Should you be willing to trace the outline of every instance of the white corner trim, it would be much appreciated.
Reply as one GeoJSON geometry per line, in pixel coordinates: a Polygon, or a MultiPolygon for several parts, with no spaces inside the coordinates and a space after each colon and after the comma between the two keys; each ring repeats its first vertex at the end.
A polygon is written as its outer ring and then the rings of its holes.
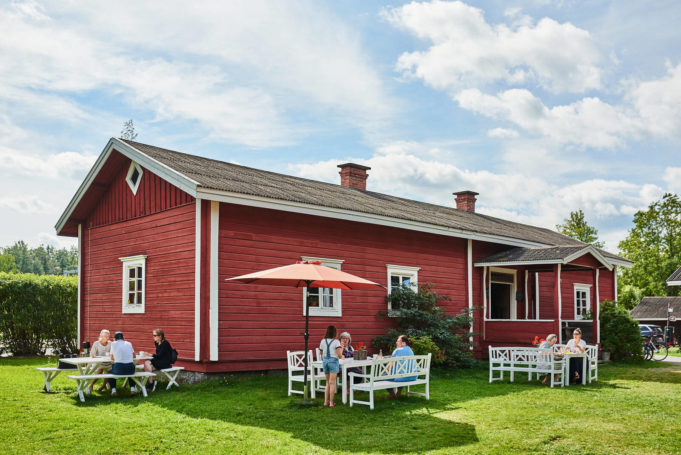
{"type": "Polygon", "coordinates": [[[599,283],[599,269],[596,269],[596,281],[595,285],[596,301],[596,314],[592,316],[596,319],[597,323],[597,343],[600,344],[600,306],[599,283]]]}
{"type": "Polygon", "coordinates": [[[559,332],[559,343],[561,344],[563,343],[562,338],[562,301],[561,278],[561,264],[557,265],[558,278],[557,276],[558,298],[558,314],[557,316],[559,332]]]}
{"type": "Polygon", "coordinates": [[[195,361],[200,361],[200,355],[201,321],[201,204],[202,200],[197,198],[195,201],[196,205],[195,224],[195,338],[194,342],[195,350],[195,361]]]}
{"type": "MultiPolygon", "coordinates": [[[[573,283],[573,287],[575,288],[579,288],[590,289],[592,286],[592,284],[578,283],[573,283]]],[[[598,270],[597,268],[596,270],[598,270]]]]}
{"type": "Polygon", "coordinates": [[[539,307],[540,309],[539,302],[539,272],[535,272],[535,299],[536,313],[536,317],[538,320],[540,315],[539,312],[539,307]]]}
{"type": "Polygon", "coordinates": [[[490,315],[487,314],[487,297],[488,293],[487,280],[486,280],[488,272],[487,266],[483,266],[483,271],[483,316],[486,321],[490,315]]]}
{"type": "Polygon", "coordinates": [[[525,317],[526,321],[528,319],[529,307],[528,284],[529,270],[525,269],[524,289],[525,305],[525,317]]]}
{"type": "Polygon", "coordinates": [[[317,261],[322,262],[323,266],[325,263],[334,264],[342,264],[346,261],[341,259],[323,258],[315,257],[301,256],[301,260],[304,261],[317,261]]]}
{"type": "Polygon", "coordinates": [[[209,318],[210,332],[209,336],[210,354],[210,361],[218,361],[219,334],[219,326],[218,273],[219,231],[219,207],[220,203],[216,201],[211,201],[210,250],[210,295],[209,318]]]}
{"type": "MultiPolygon", "coordinates": [[[[472,272],[473,268],[472,251],[472,239],[468,239],[467,244],[467,287],[469,315],[472,317],[473,301],[473,281],[472,283],[473,276],[472,272]]],[[[469,331],[469,340],[471,344],[470,350],[473,350],[473,320],[471,320],[469,331]]]]}
{"type": "Polygon", "coordinates": [[[82,303],[81,299],[82,285],[82,224],[78,223],[78,258],[77,271],[78,275],[77,282],[77,345],[80,346],[82,341],[81,338],[81,307],[82,303]]]}

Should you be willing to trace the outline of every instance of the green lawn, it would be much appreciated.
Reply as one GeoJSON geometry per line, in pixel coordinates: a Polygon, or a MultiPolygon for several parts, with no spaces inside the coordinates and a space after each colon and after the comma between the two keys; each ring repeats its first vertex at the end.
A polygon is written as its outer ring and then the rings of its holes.
{"type": "Polygon", "coordinates": [[[364,406],[300,407],[300,397],[286,397],[286,376],[238,376],[168,391],[157,391],[148,398],[123,396],[115,398],[99,394],[81,404],[75,393],[75,384],[62,374],[53,383],[54,394],[41,392],[42,375],[33,368],[47,364],[45,359],[0,359],[0,443],[2,453],[212,453],[387,453],[478,453],[641,454],[681,453],[681,368],[655,362],[634,366],[609,364],[600,368],[600,381],[589,386],[550,389],[520,376],[515,383],[501,382],[487,384],[487,368],[433,374],[430,401],[417,397],[388,402],[382,392],[373,412],[364,406]]]}

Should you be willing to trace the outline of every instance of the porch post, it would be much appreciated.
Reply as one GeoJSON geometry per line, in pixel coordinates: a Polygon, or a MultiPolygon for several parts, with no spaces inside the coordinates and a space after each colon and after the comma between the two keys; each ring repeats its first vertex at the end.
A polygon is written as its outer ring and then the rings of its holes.
{"type": "Polygon", "coordinates": [[[599,279],[599,268],[593,268],[593,289],[591,307],[593,330],[593,343],[596,344],[600,342],[599,323],[599,310],[600,304],[599,291],[599,287],[598,283],[599,279]]]}
{"type": "Polygon", "coordinates": [[[560,344],[564,343],[563,342],[562,338],[561,321],[561,312],[562,308],[560,279],[561,275],[561,264],[555,264],[554,267],[554,299],[553,303],[554,313],[554,319],[560,344]]]}
{"type": "Polygon", "coordinates": [[[529,272],[526,266],[525,269],[524,289],[525,305],[525,318],[526,320],[530,319],[529,316],[529,306],[528,293],[529,295],[528,288],[528,280],[529,272]]]}

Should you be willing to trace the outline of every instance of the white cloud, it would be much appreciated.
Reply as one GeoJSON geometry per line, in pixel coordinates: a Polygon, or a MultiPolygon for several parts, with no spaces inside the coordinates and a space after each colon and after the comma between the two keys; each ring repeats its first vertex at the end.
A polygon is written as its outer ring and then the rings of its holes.
{"type": "Polygon", "coordinates": [[[668,64],[668,71],[666,76],[659,79],[642,82],[632,88],[629,97],[634,105],[649,131],[655,134],[666,136],[677,135],[681,130],[681,63],[674,67],[668,64]]]}
{"type": "Polygon", "coordinates": [[[19,174],[26,176],[54,179],[63,178],[72,178],[77,179],[82,178],[83,174],[90,169],[98,156],[91,154],[83,154],[75,152],[63,152],[46,156],[41,156],[24,153],[0,145],[0,174],[10,175],[19,174]]]}
{"type": "MultiPolygon", "coordinates": [[[[425,83],[439,89],[457,90],[500,81],[513,84],[535,81],[543,87],[556,92],[580,92],[601,87],[600,53],[589,32],[568,23],[561,24],[550,18],[542,18],[534,27],[528,18],[522,17],[510,27],[504,24],[492,25],[485,21],[483,11],[458,1],[444,2],[435,0],[427,3],[414,2],[385,12],[385,16],[393,24],[430,43],[430,47],[425,51],[406,52],[400,56],[397,65],[398,70],[409,76],[423,79],[425,83]]],[[[515,19],[520,11],[507,9],[508,14],[515,19]]]]}
{"type": "Polygon", "coordinates": [[[664,172],[663,179],[666,182],[668,191],[678,193],[676,194],[681,194],[681,167],[667,167],[664,172]]]}
{"type": "Polygon", "coordinates": [[[50,205],[38,196],[30,195],[9,195],[0,197],[0,209],[9,209],[21,215],[30,214],[39,214],[47,211],[51,212],[55,210],[50,205]]]}
{"type": "Polygon", "coordinates": [[[511,122],[529,132],[537,135],[551,138],[560,143],[566,144],[570,143],[597,148],[610,148],[623,145],[625,137],[640,137],[642,126],[631,113],[620,107],[611,106],[597,98],[585,98],[571,104],[549,108],[528,90],[522,89],[507,90],[496,95],[487,95],[476,89],[468,89],[456,94],[455,99],[462,108],[476,112],[488,117],[511,122]]]}
{"type": "Polygon", "coordinates": [[[500,138],[516,138],[520,136],[517,131],[511,129],[499,128],[495,128],[488,131],[487,134],[489,137],[500,138]]]}
{"type": "MultiPolygon", "coordinates": [[[[189,11],[185,3],[177,1],[140,2],[130,1],[95,5],[85,1],[75,1],[66,4],[34,3],[6,4],[0,11],[0,101],[31,96],[50,111],[57,112],[65,118],[85,116],[71,96],[98,91],[120,96],[138,109],[151,109],[158,120],[194,121],[216,140],[240,143],[254,148],[291,144],[304,130],[291,124],[286,111],[315,115],[320,112],[333,113],[367,132],[382,124],[395,107],[355,33],[328,11],[311,2],[292,5],[258,1],[218,3],[194,3],[189,11]]],[[[36,107],[20,106],[24,111],[41,112],[36,107]]]]}

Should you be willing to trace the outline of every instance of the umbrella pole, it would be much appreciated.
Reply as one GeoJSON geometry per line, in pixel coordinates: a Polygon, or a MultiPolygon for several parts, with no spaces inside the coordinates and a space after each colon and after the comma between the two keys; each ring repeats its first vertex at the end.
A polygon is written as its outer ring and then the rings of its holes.
{"type": "Polygon", "coordinates": [[[308,363],[308,350],[309,328],[309,286],[311,283],[311,281],[306,281],[307,286],[305,292],[305,328],[304,337],[305,341],[304,356],[304,389],[303,404],[309,404],[313,402],[309,400],[308,387],[308,383],[307,379],[309,366],[308,363]]]}

